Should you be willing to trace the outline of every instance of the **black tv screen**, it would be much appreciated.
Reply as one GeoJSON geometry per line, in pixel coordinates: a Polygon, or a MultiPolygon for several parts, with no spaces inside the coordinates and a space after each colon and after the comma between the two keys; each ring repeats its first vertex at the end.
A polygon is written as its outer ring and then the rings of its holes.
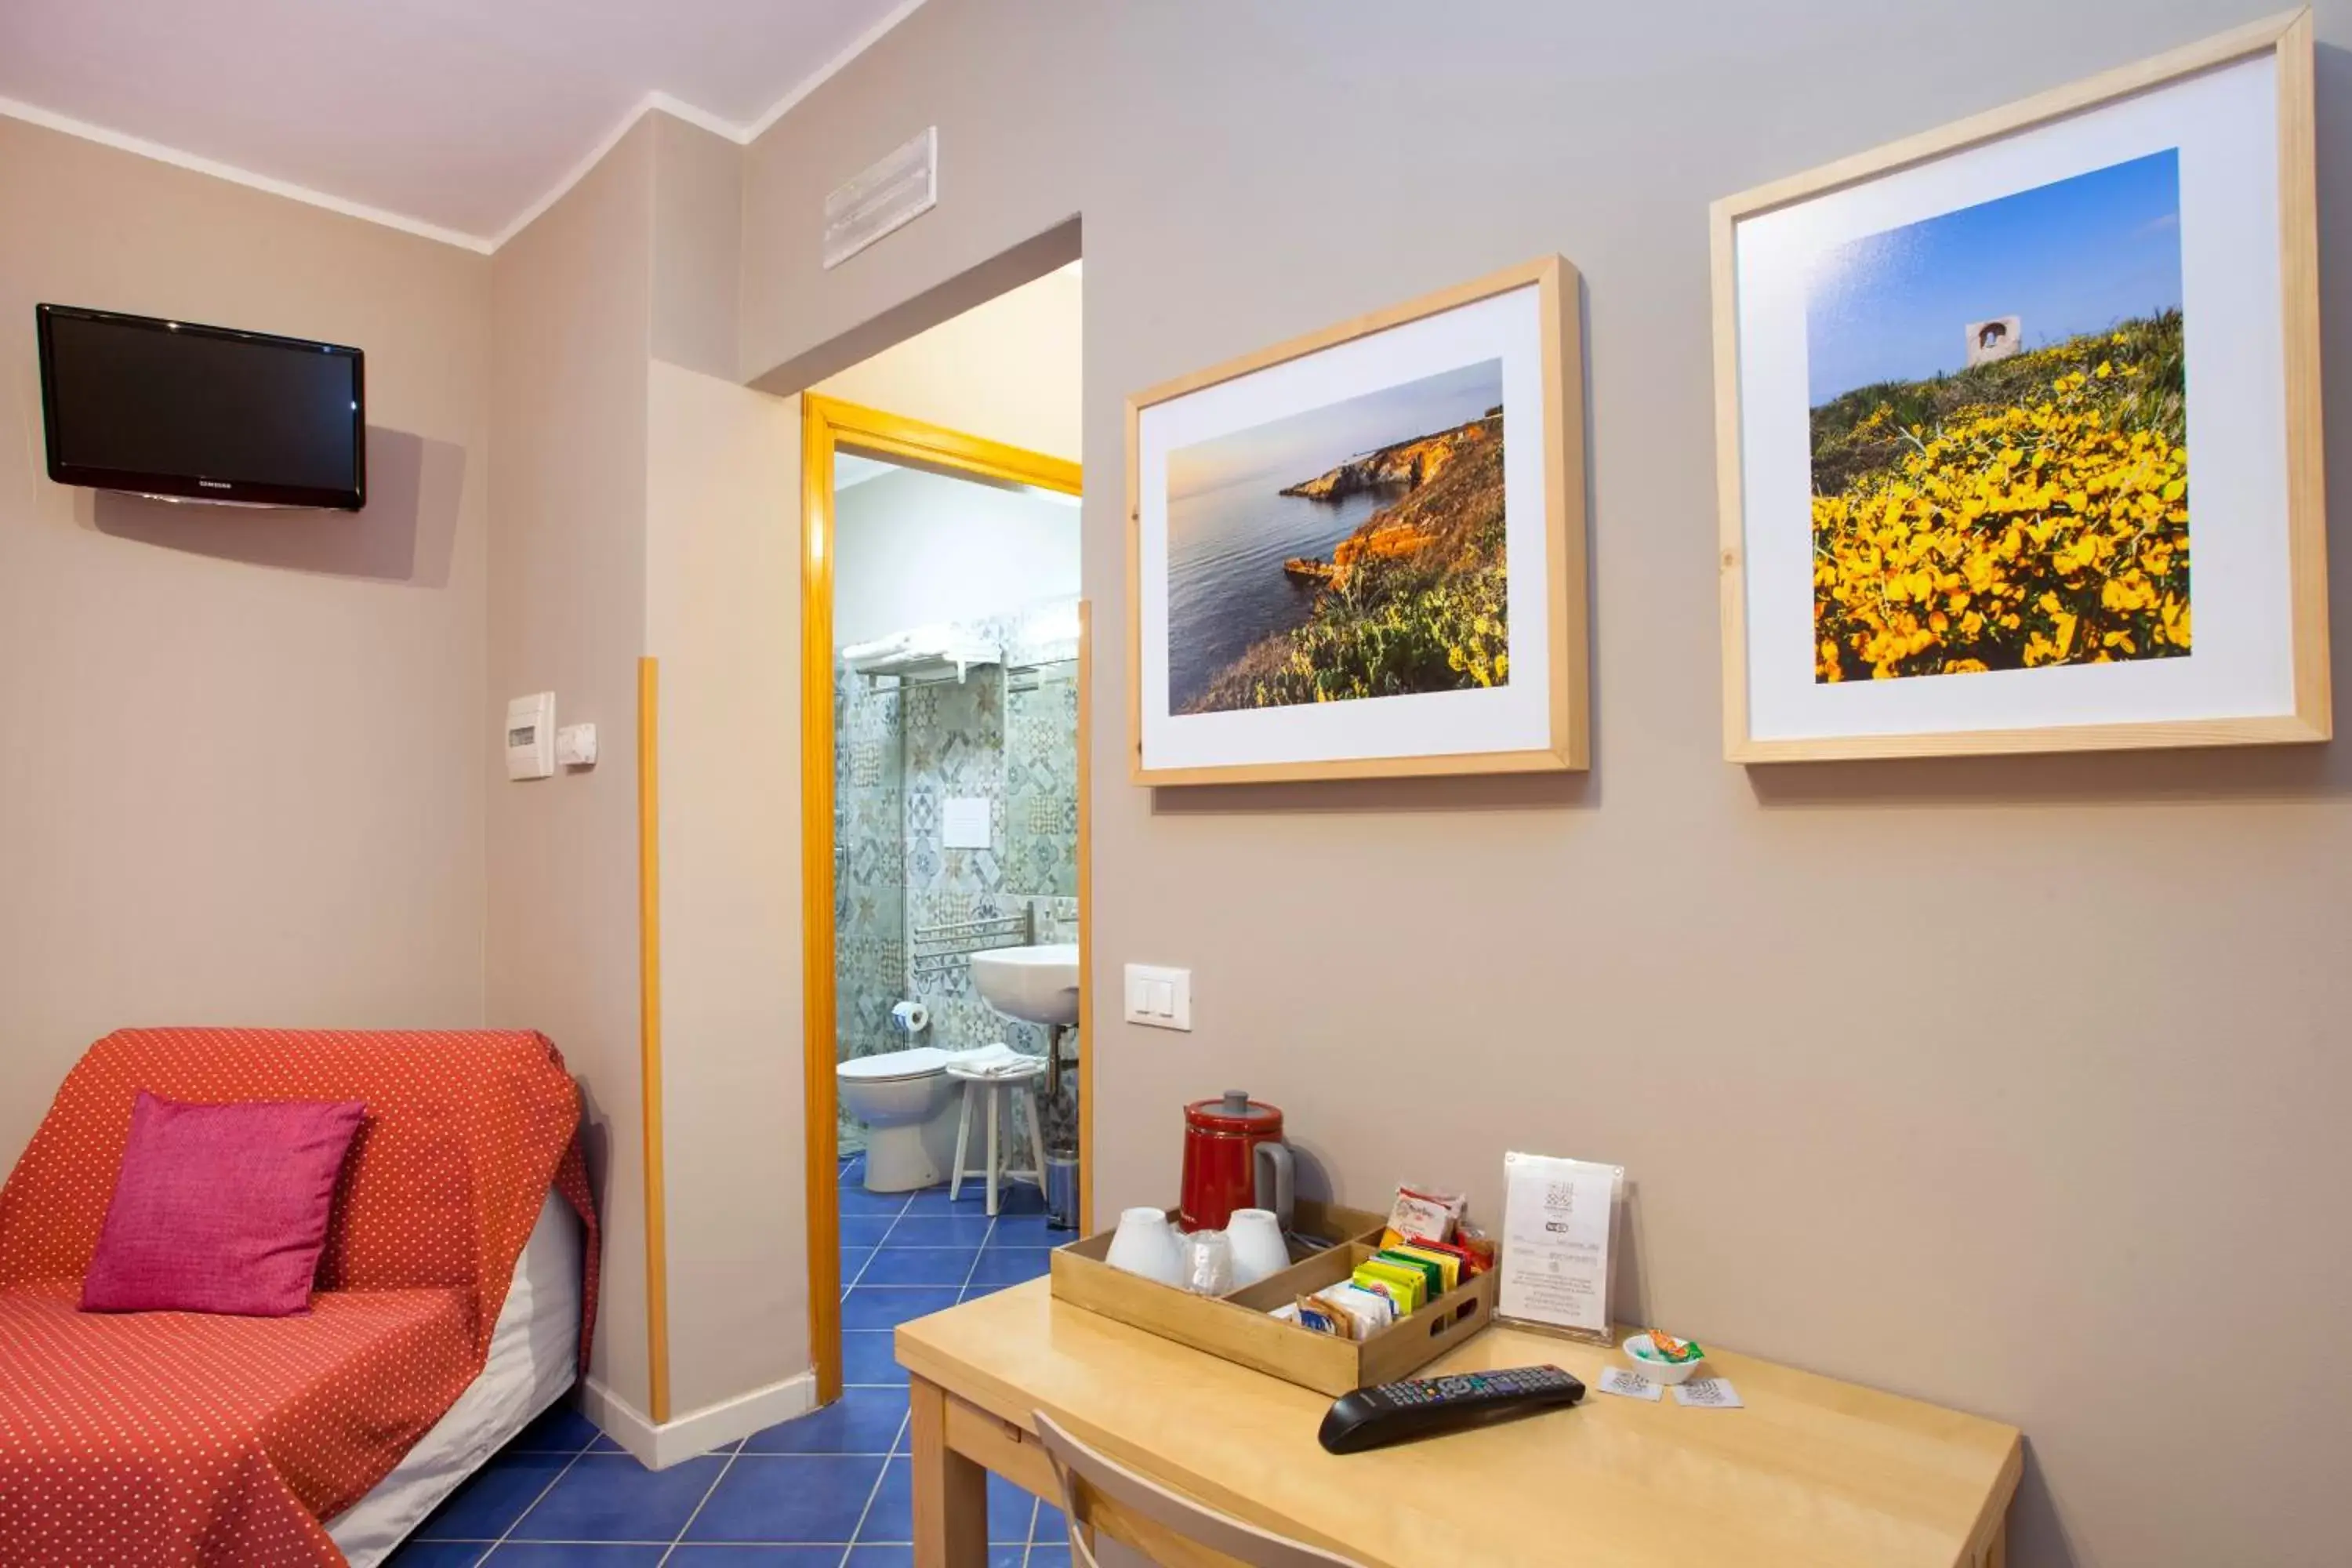
{"type": "Polygon", "coordinates": [[[37,311],[49,478],[60,483],[236,503],[358,510],[365,501],[363,355],[358,349],[248,331],[41,303],[37,311]]]}

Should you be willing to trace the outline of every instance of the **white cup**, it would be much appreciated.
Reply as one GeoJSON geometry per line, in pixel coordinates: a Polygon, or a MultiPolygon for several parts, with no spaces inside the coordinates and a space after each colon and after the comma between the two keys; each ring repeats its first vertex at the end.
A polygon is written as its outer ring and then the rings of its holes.
{"type": "Polygon", "coordinates": [[[1163,1212],[1153,1207],[1135,1207],[1122,1211],[1107,1259],[1111,1266],[1170,1286],[1178,1286],[1182,1279],[1184,1258],[1174,1229],[1163,1212]]]}
{"type": "Polygon", "coordinates": [[[1274,1275],[1289,1266],[1288,1253],[1277,1218],[1270,1210],[1250,1208],[1234,1210],[1229,1218],[1227,1231],[1232,1251],[1235,1288],[1246,1288],[1274,1275]]]}

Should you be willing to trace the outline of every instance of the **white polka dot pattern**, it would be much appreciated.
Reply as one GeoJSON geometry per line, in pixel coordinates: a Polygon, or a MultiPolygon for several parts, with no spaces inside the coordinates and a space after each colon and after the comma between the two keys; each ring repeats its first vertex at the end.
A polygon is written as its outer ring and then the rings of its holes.
{"type": "Polygon", "coordinates": [[[344,1561],[318,1521],[353,1502],[387,1472],[479,1373],[515,1263],[551,1184],[570,1200],[587,1227],[583,1366],[593,1333],[599,1246],[578,1133],[579,1093],[547,1039],[529,1032],[376,1032],[166,1029],[121,1031],[96,1044],[73,1070],[0,1194],[0,1563],[41,1568],[126,1563],[234,1568],[326,1568],[344,1561]],[[344,1171],[310,1314],[256,1320],[191,1313],[82,1314],[75,1306],[120,1163],[138,1089],[184,1100],[362,1100],[369,1111],[344,1171]]]}

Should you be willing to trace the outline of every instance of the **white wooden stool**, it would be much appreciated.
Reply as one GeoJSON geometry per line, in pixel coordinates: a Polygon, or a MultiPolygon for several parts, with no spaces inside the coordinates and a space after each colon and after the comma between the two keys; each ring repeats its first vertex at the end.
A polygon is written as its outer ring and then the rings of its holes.
{"type": "Polygon", "coordinates": [[[960,1196],[961,1181],[969,1174],[979,1174],[966,1167],[967,1152],[976,1104],[986,1101],[985,1211],[991,1217],[998,1214],[1000,1182],[1020,1178],[1044,1188],[1035,1150],[1042,1145],[1042,1124],[1032,1086],[1046,1070],[1045,1060],[1015,1057],[1008,1050],[974,1053],[976,1060],[968,1067],[951,1059],[946,1070],[950,1078],[964,1081],[963,1103],[960,1114],[950,1187],[950,1201],[960,1196]],[[1032,1144],[1032,1164],[1026,1168],[1008,1167],[1010,1136],[1000,1134],[1000,1103],[1010,1098],[1026,1110],[1032,1144]],[[1008,1058],[1022,1065],[1007,1068],[1008,1058]]]}

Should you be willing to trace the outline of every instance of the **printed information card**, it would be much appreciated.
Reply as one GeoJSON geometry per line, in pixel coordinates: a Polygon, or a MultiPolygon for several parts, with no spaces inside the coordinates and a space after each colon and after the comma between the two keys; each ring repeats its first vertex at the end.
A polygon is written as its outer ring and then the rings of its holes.
{"type": "Polygon", "coordinates": [[[1609,1342],[1612,1211],[1623,1180],[1623,1167],[1511,1152],[1506,1158],[1506,1199],[1496,1308],[1496,1317],[1609,1342]]]}
{"type": "Polygon", "coordinates": [[[1744,1404],[1728,1380],[1718,1378],[1694,1379],[1673,1389],[1677,1403],[1684,1405],[1714,1408],[1744,1408],[1744,1404]]]}
{"type": "Polygon", "coordinates": [[[1601,1392],[1653,1402],[1660,1401],[1662,1391],[1661,1385],[1632,1369],[1612,1365],[1603,1371],[1597,1385],[1601,1392]]]}

